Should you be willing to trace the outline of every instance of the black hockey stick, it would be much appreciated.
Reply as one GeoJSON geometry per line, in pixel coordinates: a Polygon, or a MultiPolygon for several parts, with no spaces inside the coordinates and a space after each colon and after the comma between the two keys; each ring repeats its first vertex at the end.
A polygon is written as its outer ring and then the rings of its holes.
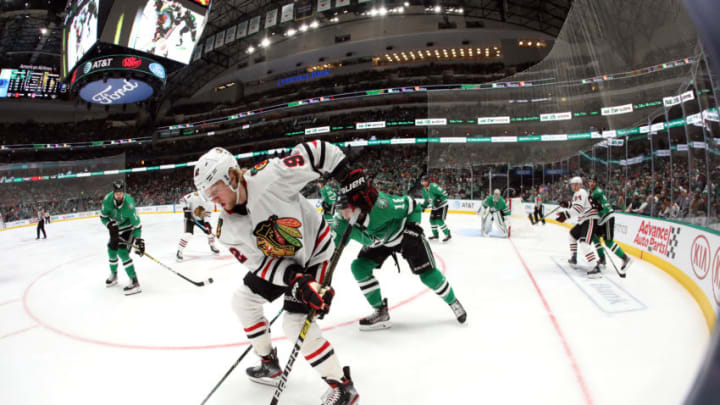
{"type": "Polygon", "coordinates": [[[616,272],[621,278],[625,278],[626,276],[625,274],[621,273],[621,272],[614,262],[614,261],[611,256],[615,253],[610,249],[606,245],[604,240],[602,240],[602,246],[604,247],[608,261],[611,263],[616,272]]]}
{"type": "MultiPolygon", "coordinates": [[[[204,405],[208,400],[231,373],[247,354],[248,354],[252,347],[250,344],[249,346],[241,355],[230,368],[212,390],[205,398],[200,405],[204,405]]],[[[281,309],[270,322],[270,326],[279,318],[283,311],[283,309],[281,309]]]]}
{"type": "MultiPolygon", "coordinates": [[[[203,287],[206,283],[213,283],[214,280],[212,278],[208,278],[206,281],[202,281],[198,282],[192,280],[159,261],[147,253],[143,253],[143,256],[145,256],[152,260],[164,268],[168,270],[177,275],[183,279],[199,287],[203,287]]],[[[138,249],[138,246],[133,245],[134,249],[138,249]]]]}
{"type": "MultiPolygon", "coordinates": [[[[307,333],[312,323],[316,313],[315,309],[311,308],[307,316],[282,374],[271,401],[270,405],[277,405],[279,401],[280,396],[286,387],[288,376],[291,371],[298,354],[304,342],[307,333]]],[[[342,253],[350,237],[353,227],[353,223],[349,223],[342,237],[339,246],[338,245],[333,253],[326,277],[322,285],[323,287],[331,285],[333,275],[342,253]]],[[[363,211],[355,223],[363,223],[366,215],[363,211]]]]}

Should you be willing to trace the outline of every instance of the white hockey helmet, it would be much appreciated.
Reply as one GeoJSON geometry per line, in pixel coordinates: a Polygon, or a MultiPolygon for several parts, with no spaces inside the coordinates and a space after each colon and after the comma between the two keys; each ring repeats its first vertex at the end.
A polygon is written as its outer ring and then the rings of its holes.
{"type": "Polygon", "coordinates": [[[239,167],[235,158],[230,152],[223,148],[219,147],[215,147],[206,153],[196,162],[194,172],[194,183],[197,190],[201,197],[206,201],[210,201],[210,197],[206,194],[206,190],[218,182],[221,181],[230,187],[233,191],[237,192],[236,188],[233,187],[228,173],[230,169],[238,169],[239,167]]]}
{"type": "Polygon", "coordinates": [[[574,184],[578,184],[582,186],[583,182],[581,177],[577,176],[571,178],[569,182],[570,185],[574,184]]]}

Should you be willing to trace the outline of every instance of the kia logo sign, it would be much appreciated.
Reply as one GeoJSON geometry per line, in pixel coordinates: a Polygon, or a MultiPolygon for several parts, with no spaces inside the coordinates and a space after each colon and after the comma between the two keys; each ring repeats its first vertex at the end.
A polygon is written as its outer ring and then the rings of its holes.
{"type": "Polygon", "coordinates": [[[128,57],[122,60],[122,66],[125,68],[131,69],[135,69],[141,66],[142,62],[142,59],[135,57],[128,57]]]}
{"type": "Polygon", "coordinates": [[[718,248],[715,253],[712,265],[712,286],[713,294],[716,304],[720,307],[720,248],[718,248]]]}
{"type": "Polygon", "coordinates": [[[691,245],[690,258],[693,271],[698,278],[702,280],[706,277],[710,269],[711,262],[711,253],[709,243],[706,237],[702,235],[698,235],[691,245]]]}
{"type": "Polygon", "coordinates": [[[81,89],[79,93],[80,97],[86,101],[93,103],[105,105],[135,103],[147,99],[153,95],[153,88],[145,82],[134,79],[129,80],[127,79],[111,78],[105,82],[101,80],[90,82],[81,89]]]}

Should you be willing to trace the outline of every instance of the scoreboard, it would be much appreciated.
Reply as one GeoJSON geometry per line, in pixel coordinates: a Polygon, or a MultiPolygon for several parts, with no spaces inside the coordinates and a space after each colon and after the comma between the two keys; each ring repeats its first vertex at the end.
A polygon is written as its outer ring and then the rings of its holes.
{"type": "Polygon", "coordinates": [[[66,93],[67,89],[65,84],[61,84],[60,78],[59,74],[41,70],[23,69],[2,69],[0,72],[0,98],[42,98],[55,99],[66,93]]]}

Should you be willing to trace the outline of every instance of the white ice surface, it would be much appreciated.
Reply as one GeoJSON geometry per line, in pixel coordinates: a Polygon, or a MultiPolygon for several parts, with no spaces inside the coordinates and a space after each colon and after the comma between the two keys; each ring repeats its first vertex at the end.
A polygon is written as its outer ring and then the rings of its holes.
{"type": "MultiPolygon", "coordinates": [[[[610,266],[603,274],[642,304],[642,310],[610,314],[597,307],[569,276],[551,258],[567,259],[567,229],[552,225],[531,227],[527,219],[513,218],[512,240],[481,237],[479,216],[451,214],[447,220],[454,237],[450,243],[431,243],[439,263],[468,312],[468,324],[459,326],[447,305],[421,284],[402,260],[399,275],[391,259],[376,274],[391,305],[392,329],[373,332],[359,332],[355,320],[371,312],[348,269],[360,246],[352,242],[345,251],[333,282],[337,291],[331,314],[320,323],[343,364],[350,365],[362,405],[437,404],[681,404],[694,378],[710,338],[703,316],[691,296],[665,272],[637,259],[625,280],[619,279],[610,266]]],[[[198,404],[246,348],[248,343],[230,306],[230,296],[244,275],[244,269],[231,255],[211,256],[204,237],[196,234],[185,251],[186,262],[175,264],[174,257],[182,226],[182,214],[158,214],[141,216],[148,253],[194,279],[214,278],[216,283],[199,289],[147,259],[133,255],[143,292],[127,298],[120,291],[127,278],[121,269],[119,286],[106,289],[103,284],[108,272],[106,248],[107,232],[97,218],[48,224],[48,239],[36,241],[34,227],[0,232],[0,244],[5,252],[0,278],[0,404],[198,404]]],[[[250,382],[243,371],[257,361],[252,353],[243,360],[208,404],[269,404],[273,389],[250,382]]],[[[280,403],[296,405],[317,404],[326,386],[301,357],[296,364],[280,403]]],[[[272,327],[283,365],[291,349],[278,322],[272,327]]],[[[267,306],[268,319],[279,310],[279,302],[267,306]]],[[[428,217],[422,223],[429,233],[428,217]]]]}

